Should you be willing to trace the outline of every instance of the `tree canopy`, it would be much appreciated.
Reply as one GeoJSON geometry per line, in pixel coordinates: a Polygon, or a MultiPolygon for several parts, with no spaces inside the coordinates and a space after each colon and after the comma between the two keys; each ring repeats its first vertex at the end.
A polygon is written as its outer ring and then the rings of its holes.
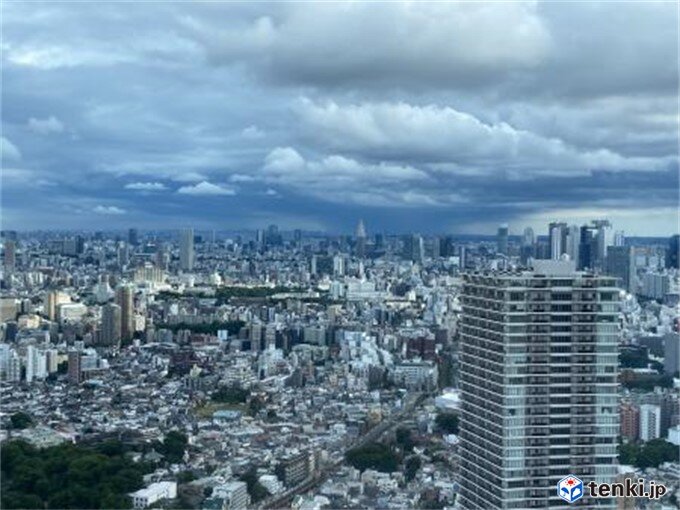
{"type": "Polygon", "coordinates": [[[124,454],[125,448],[118,441],[108,441],[95,447],[76,446],[68,443],[39,450],[23,440],[13,440],[3,444],[1,464],[2,471],[1,508],[47,509],[106,509],[131,508],[131,502],[128,494],[143,487],[143,475],[151,470],[147,465],[135,463],[124,454]]]}

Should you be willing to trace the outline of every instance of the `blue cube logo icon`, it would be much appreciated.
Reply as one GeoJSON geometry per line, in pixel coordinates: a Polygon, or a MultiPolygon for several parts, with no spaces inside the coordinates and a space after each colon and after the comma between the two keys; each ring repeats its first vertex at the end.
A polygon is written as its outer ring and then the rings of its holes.
{"type": "Polygon", "coordinates": [[[582,480],[572,474],[558,481],[557,488],[558,496],[569,503],[573,503],[583,497],[584,486],[582,480]]]}

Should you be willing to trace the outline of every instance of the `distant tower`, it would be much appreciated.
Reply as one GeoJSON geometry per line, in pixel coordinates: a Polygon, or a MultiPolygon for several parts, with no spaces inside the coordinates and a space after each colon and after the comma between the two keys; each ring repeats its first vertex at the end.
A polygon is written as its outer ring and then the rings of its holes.
{"type": "Polygon", "coordinates": [[[531,226],[524,229],[522,240],[522,244],[520,250],[520,257],[522,264],[526,264],[530,258],[535,258],[536,254],[535,234],[531,226]]]}
{"type": "Polygon", "coordinates": [[[620,247],[625,245],[625,235],[624,231],[620,230],[622,231],[616,231],[614,235],[614,246],[616,247],[620,247]]]}
{"type": "Polygon", "coordinates": [[[128,231],[128,243],[132,246],[137,246],[139,243],[138,234],[138,230],[135,228],[130,228],[128,231]]]}
{"type": "Polygon", "coordinates": [[[6,239],[4,242],[4,263],[5,269],[9,272],[14,271],[16,264],[16,241],[6,239]]]}
{"type": "Polygon", "coordinates": [[[503,224],[498,228],[497,237],[497,251],[499,254],[508,255],[508,224],[503,224]]]}
{"type": "Polygon", "coordinates": [[[560,260],[560,256],[565,253],[567,253],[567,244],[566,239],[568,230],[567,224],[562,222],[553,222],[549,224],[549,234],[550,256],[551,260],[560,260]]]}
{"type": "Polygon", "coordinates": [[[366,253],[366,245],[367,235],[363,220],[361,218],[357,224],[356,231],[356,256],[360,258],[365,257],[366,253]]]}
{"type": "Polygon", "coordinates": [[[134,288],[130,285],[120,285],[116,291],[116,303],[120,308],[121,325],[120,332],[121,339],[126,340],[131,340],[134,333],[134,288]]]}
{"type": "Polygon", "coordinates": [[[596,256],[594,262],[594,267],[598,269],[604,268],[606,255],[607,239],[612,224],[607,220],[593,220],[593,224],[596,231],[596,256]]]}
{"type": "Polygon", "coordinates": [[[102,321],[100,341],[100,345],[107,347],[120,347],[121,334],[122,328],[122,307],[116,304],[111,303],[102,307],[102,321]]]}
{"type": "Polygon", "coordinates": [[[182,270],[189,271],[193,270],[194,264],[194,232],[192,228],[189,228],[180,230],[180,267],[182,270]]]}

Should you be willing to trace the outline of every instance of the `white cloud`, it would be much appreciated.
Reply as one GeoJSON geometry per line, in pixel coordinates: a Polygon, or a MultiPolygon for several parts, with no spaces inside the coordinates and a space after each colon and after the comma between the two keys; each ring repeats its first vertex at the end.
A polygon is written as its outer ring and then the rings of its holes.
{"type": "Polygon", "coordinates": [[[122,215],[127,213],[127,211],[123,209],[116,206],[108,206],[98,205],[93,208],[94,213],[105,215],[122,215]]]}
{"type": "Polygon", "coordinates": [[[133,190],[138,191],[160,191],[168,189],[163,183],[157,182],[134,182],[125,185],[125,189],[133,190]]]}
{"type": "Polygon", "coordinates": [[[242,130],[241,134],[243,138],[250,140],[256,140],[261,139],[265,137],[265,133],[261,129],[254,125],[252,125],[242,130]]]}
{"type": "Polygon", "coordinates": [[[386,163],[363,163],[353,159],[338,155],[331,155],[316,161],[307,161],[292,147],[280,147],[271,151],[267,156],[261,171],[261,177],[266,182],[292,188],[299,193],[313,196],[320,199],[333,202],[345,202],[373,206],[391,206],[442,205],[460,200],[454,193],[444,197],[439,193],[431,193],[412,189],[418,185],[429,186],[433,184],[426,173],[412,166],[386,163]]]}
{"type": "Polygon", "coordinates": [[[184,186],[178,189],[177,193],[192,195],[197,195],[216,196],[220,195],[225,196],[232,196],[236,194],[235,190],[222,186],[210,183],[206,181],[204,181],[192,186],[184,186]]]}
{"type": "Polygon", "coordinates": [[[17,161],[21,159],[21,154],[18,148],[10,141],[4,137],[0,137],[0,155],[3,161],[17,161]]]}
{"type": "Polygon", "coordinates": [[[403,103],[364,103],[357,105],[340,105],[334,102],[320,104],[304,99],[299,102],[296,110],[311,135],[336,149],[358,153],[369,154],[380,159],[414,160],[437,165],[443,170],[448,169],[460,173],[505,173],[516,178],[525,178],[540,175],[588,175],[594,170],[623,170],[646,171],[665,170],[669,162],[666,158],[626,157],[608,149],[582,150],[556,138],[550,138],[525,130],[517,129],[505,122],[485,123],[472,115],[452,108],[434,105],[420,106],[403,103]]]}
{"type": "Polygon", "coordinates": [[[53,116],[51,116],[45,119],[29,118],[27,125],[30,130],[41,135],[46,135],[60,133],[64,132],[65,128],[64,124],[60,120],[53,116]]]}
{"type": "Polygon", "coordinates": [[[249,175],[241,174],[233,174],[229,176],[229,181],[233,183],[252,182],[256,180],[253,176],[249,175]]]}

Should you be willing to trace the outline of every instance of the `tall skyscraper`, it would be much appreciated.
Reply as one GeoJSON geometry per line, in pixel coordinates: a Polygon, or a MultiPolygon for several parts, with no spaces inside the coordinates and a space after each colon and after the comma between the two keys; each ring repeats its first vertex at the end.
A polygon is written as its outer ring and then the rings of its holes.
{"type": "Polygon", "coordinates": [[[500,254],[508,255],[508,224],[503,224],[498,228],[497,235],[497,252],[500,254]]]}
{"type": "Polygon", "coordinates": [[[610,246],[607,250],[606,269],[608,274],[619,279],[621,283],[621,287],[628,292],[634,293],[636,289],[636,275],[634,255],[634,250],[632,246],[610,246]]]}
{"type": "Polygon", "coordinates": [[[559,260],[562,254],[566,253],[567,244],[566,239],[568,230],[567,224],[562,222],[553,222],[549,224],[549,230],[550,258],[553,260],[559,260]]]}
{"type": "Polygon", "coordinates": [[[100,345],[107,347],[120,347],[120,345],[122,334],[122,307],[116,304],[110,303],[102,307],[102,321],[100,333],[100,345]]]}
{"type": "Polygon", "coordinates": [[[12,240],[5,239],[4,244],[4,255],[3,260],[5,268],[9,273],[15,270],[16,264],[16,241],[12,240]]]}
{"type": "Polygon", "coordinates": [[[522,240],[522,243],[520,249],[520,257],[521,263],[527,265],[529,258],[536,258],[536,248],[535,244],[536,240],[535,236],[534,231],[530,226],[524,229],[522,240]]]}
{"type": "Polygon", "coordinates": [[[569,256],[570,260],[576,262],[578,268],[579,255],[580,233],[578,225],[572,225],[568,227],[566,239],[566,252],[569,256]]]}
{"type": "MultiPolygon", "coordinates": [[[[600,482],[612,482],[617,474],[616,452],[619,423],[617,382],[618,292],[613,278],[575,271],[574,261],[535,260],[532,271],[469,273],[463,276],[462,311],[460,331],[462,411],[460,439],[461,509],[564,507],[555,490],[558,481],[569,474],[600,482]]],[[[587,495],[583,498],[585,506],[613,508],[613,502],[606,499],[591,500],[587,495]]]]}
{"type": "Polygon", "coordinates": [[[194,232],[192,228],[189,228],[180,230],[180,267],[182,270],[189,271],[193,270],[194,264],[194,232]]]}
{"type": "Polygon", "coordinates": [[[418,263],[422,263],[424,259],[424,243],[422,237],[416,233],[411,235],[407,235],[403,237],[403,258],[418,263]]]}
{"type": "Polygon", "coordinates": [[[362,258],[366,256],[366,249],[367,233],[362,219],[360,219],[357,225],[355,235],[356,239],[355,246],[355,252],[357,257],[362,258]]]}
{"type": "Polygon", "coordinates": [[[135,330],[134,321],[134,287],[130,285],[121,285],[116,290],[116,303],[120,308],[121,325],[120,332],[121,339],[127,341],[132,339],[135,330]]]}
{"type": "Polygon", "coordinates": [[[595,238],[596,242],[596,248],[594,264],[593,268],[600,269],[604,269],[605,267],[606,249],[609,244],[608,239],[611,228],[611,223],[607,220],[595,220],[592,222],[596,232],[595,238]]]}
{"type": "Polygon", "coordinates": [[[132,246],[137,246],[139,243],[138,230],[135,228],[130,228],[128,231],[128,243],[132,246]]]}

